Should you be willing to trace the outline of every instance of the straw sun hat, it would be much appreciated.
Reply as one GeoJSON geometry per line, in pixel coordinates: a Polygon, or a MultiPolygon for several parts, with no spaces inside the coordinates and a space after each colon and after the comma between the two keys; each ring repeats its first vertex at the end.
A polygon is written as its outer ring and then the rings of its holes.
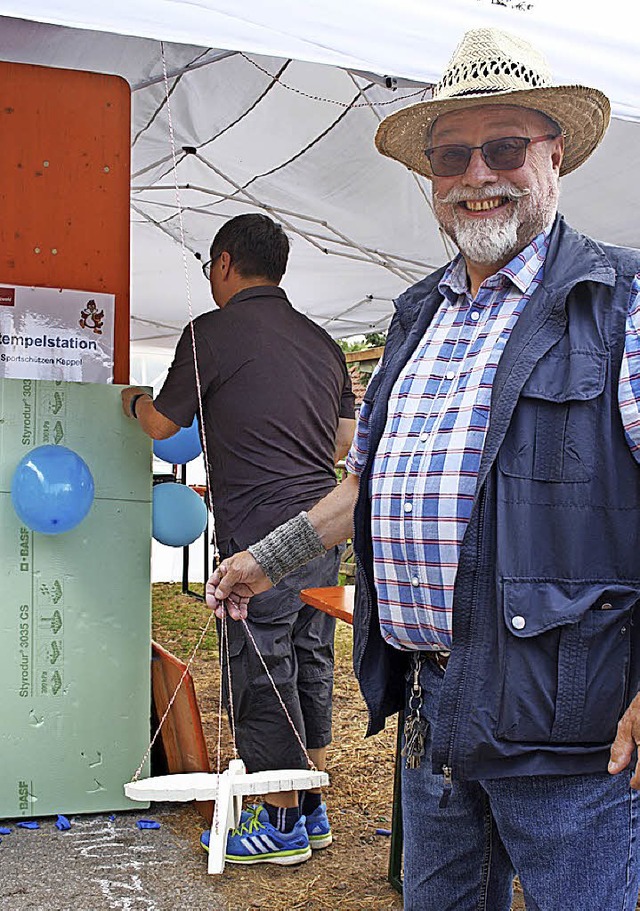
{"type": "Polygon", "coordinates": [[[556,122],[561,128],[565,137],[565,150],[560,175],[568,174],[582,164],[591,154],[602,140],[610,119],[610,102],[600,90],[578,85],[552,86],[550,71],[542,55],[528,43],[515,36],[496,29],[476,29],[466,33],[453,55],[440,81],[434,89],[432,100],[412,105],[396,111],[380,123],[375,138],[377,148],[383,155],[396,159],[426,177],[432,178],[429,162],[424,152],[429,143],[430,128],[438,117],[453,111],[485,105],[516,105],[540,111],[556,122]]]}

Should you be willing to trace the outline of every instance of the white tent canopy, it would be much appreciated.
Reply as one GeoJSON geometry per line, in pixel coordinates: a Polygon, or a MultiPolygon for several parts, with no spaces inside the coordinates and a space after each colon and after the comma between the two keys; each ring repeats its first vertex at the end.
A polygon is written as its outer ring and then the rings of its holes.
{"type": "Polygon", "coordinates": [[[232,2],[169,0],[117,0],[97,6],[83,0],[31,1],[26,14],[23,1],[0,3],[0,59],[120,74],[133,90],[132,159],[132,336],[134,352],[156,348],[169,352],[188,317],[187,294],[196,314],[212,306],[197,256],[206,260],[210,239],[226,218],[249,211],[267,211],[285,225],[294,243],[284,284],[294,304],[339,337],[387,327],[394,295],[451,256],[452,247],[440,234],[431,211],[429,182],[375,152],[372,140],[379,119],[398,107],[419,99],[440,74],[465,29],[489,23],[521,34],[543,49],[558,81],[597,85],[611,97],[616,117],[604,142],[587,164],[563,180],[561,210],[576,227],[609,242],[640,246],[638,168],[640,161],[640,74],[637,37],[630,26],[628,4],[587,5],[569,0],[520,2],[521,10],[496,5],[487,0],[451,0],[447,3],[377,0],[292,4],[283,0],[232,2]],[[163,44],[178,165],[174,176],[161,40],[163,44]],[[178,181],[187,255],[183,260],[175,185],[178,181]]]}

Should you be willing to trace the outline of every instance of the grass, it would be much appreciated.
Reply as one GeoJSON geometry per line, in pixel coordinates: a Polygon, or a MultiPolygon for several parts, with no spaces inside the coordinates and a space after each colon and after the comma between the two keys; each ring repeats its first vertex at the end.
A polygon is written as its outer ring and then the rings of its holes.
{"type": "MultiPolygon", "coordinates": [[[[153,638],[183,661],[187,661],[191,655],[205,626],[210,618],[210,611],[203,602],[182,593],[180,584],[172,583],[155,583],[153,587],[152,603],[153,607],[153,638]]],[[[352,640],[351,631],[344,623],[337,623],[336,628],[335,646],[336,658],[345,661],[350,660],[352,649],[352,640]]],[[[199,657],[204,660],[216,659],[218,650],[215,624],[213,620],[198,651],[199,657]]],[[[190,583],[191,589],[202,594],[203,584],[190,583]]]]}
{"type": "MultiPolygon", "coordinates": [[[[204,628],[211,617],[211,612],[203,602],[182,593],[180,584],[156,583],[153,587],[153,638],[184,662],[190,657],[204,628]]],[[[205,659],[214,659],[217,655],[217,638],[215,624],[212,620],[209,628],[198,650],[199,656],[205,659]]],[[[192,591],[202,592],[202,585],[192,584],[192,591]]]]}

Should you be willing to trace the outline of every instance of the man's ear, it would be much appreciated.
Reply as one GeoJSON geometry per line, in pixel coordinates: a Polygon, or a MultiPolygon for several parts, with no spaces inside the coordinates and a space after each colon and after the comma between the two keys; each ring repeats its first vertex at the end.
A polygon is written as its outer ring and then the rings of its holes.
{"type": "Polygon", "coordinates": [[[230,254],[226,251],[223,251],[220,255],[219,259],[220,265],[220,273],[222,279],[226,279],[228,276],[231,268],[232,262],[230,254]]]}
{"type": "Polygon", "coordinates": [[[559,171],[564,155],[564,136],[560,135],[555,141],[552,153],[552,163],[554,170],[559,171]]]}

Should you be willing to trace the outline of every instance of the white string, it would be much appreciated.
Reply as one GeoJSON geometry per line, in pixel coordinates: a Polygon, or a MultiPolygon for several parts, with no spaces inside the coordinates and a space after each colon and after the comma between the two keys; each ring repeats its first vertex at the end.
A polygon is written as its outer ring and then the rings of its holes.
{"type": "Polygon", "coordinates": [[[256,642],[246,621],[243,618],[242,622],[246,633],[252,644],[277,697],[288,721],[308,762],[309,766],[312,771],[317,771],[316,767],[310,756],[290,715],[264,660],[259,650],[256,642]]]}
{"type": "MultiPolygon", "coordinates": [[[[222,686],[222,681],[223,671],[222,664],[223,644],[226,639],[226,624],[223,616],[220,629],[220,680],[218,706],[218,729],[216,751],[216,757],[217,793],[219,793],[221,768],[222,717],[223,713],[222,686]]],[[[212,821],[212,829],[216,836],[219,831],[220,818],[219,805],[219,800],[215,800],[212,821]]]]}
{"type": "MultiPolygon", "coordinates": [[[[233,697],[231,671],[229,647],[228,624],[228,619],[226,610],[223,615],[223,623],[226,627],[227,634],[224,639],[225,659],[227,674],[227,684],[229,703],[229,713],[232,736],[232,743],[234,758],[238,757],[236,742],[235,711],[233,701],[233,697]]],[[[222,681],[221,683],[221,693],[222,691],[222,681]]]]}
{"type": "Polygon", "coordinates": [[[214,616],[212,612],[190,656],[180,679],[155,732],[138,768],[131,779],[133,783],[138,780],[146,761],[150,754],[154,744],[169,713],[185,678],[189,672],[197,651],[205,637],[214,616]]]}
{"type": "MultiPolygon", "coordinates": [[[[166,60],[164,42],[161,42],[161,55],[167,105],[167,111],[177,209],[179,218],[179,227],[189,318],[200,423],[202,430],[202,436],[208,506],[212,519],[212,541],[215,561],[219,560],[219,554],[212,497],[202,395],[193,321],[193,312],[186,252],[185,236],[179,185],[177,179],[177,161],[166,60]]],[[[212,611],[179,681],[138,768],[131,781],[137,781],[156,741],[200,646],[214,617],[212,611]]],[[[218,776],[221,770],[218,763],[218,776]]]]}
{"type": "MultiPolygon", "coordinates": [[[[199,414],[201,423],[208,504],[212,517],[212,540],[215,560],[219,560],[211,487],[202,395],[193,322],[193,314],[186,251],[186,245],[179,185],[177,178],[177,162],[164,43],[161,42],[162,65],[164,78],[176,202],[179,220],[179,230],[185,279],[199,414]]],[[[222,680],[225,662],[227,671],[229,702],[229,710],[234,756],[238,755],[237,750],[228,641],[226,609],[222,618],[220,639],[221,667],[218,719],[217,760],[217,777],[221,774],[222,708],[222,680]]],[[[141,762],[132,779],[133,783],[137,780],[177,696],[190,667],[215,615],[212,611],[200,636],[141,762]]],[[[316,767],[311,759],[253,637],[247,623],[243,620],[245,631],[252,644],[311,769],[316,771],[316,767]]],[[[218,832],[218,801],[216,801],[212,823],[213,831],[218,832]]]]}
{"type": "Polygon", "coordinates": [[[219,643],[220,661],[220,681],[218,699],[218,725],[216,751],[216,768],[218,776],[221,770],[221,753],[222,731],[223,701],[223,689],[222,685],[223,677],[223,662],[224,654],[223,649],[227,633],[225,617],[223,616],[220,626],[220,639],[219,643]]]}
{"type": "MultiPolygon", "coordinates": [[[[229,715],[232,734],[232,746],[234,758],[238,757],[236,742],[233,696],[231,686],[230,657],[229,650],[228,619],[226,611],[224,611],[220,627],[220,680],[218,710],[217,766],[217,784],[219,792],[221,768],[222,717],[223,713],[223,683],[224,669],[226,665],[229,706],[229,715]]],[[[215,834],[218,835],[220,822],[219,801],[215,800],[214,811],[212,819],[212,828],[215,834]]]]}
{"type": "Polygon", "coordinates": [[[232,748],[235,759],[238,755],[236,740],[233,695],[231,687],[231,680],[228,625],[228,616],[225,610],[221,619],[220,630],[220,678],[218,724],[217,761],[218,773],[220,770],[220,761],[222,730],[223,702],[223,680],[226,670],[229,706],[229,713],[232,736],[232,748]]]}
{"type": "Polygon", "coordinates": [[[207,437],[205,429],[203,401],[196,345],[189,275],[186,252],[185,233],[180,192],[177,176],[177,159],[175,137],[174,133],[165,52],[164,42],[161,42],[161,51],[163,72],[167,105],[167,112],[173,169],[174,186],[179,223],[179,229],[189,317],[189,323],[194,363],[194,372],[197,391],[198,407],[202,436],[208,507],[212,516],[212,541],[215,561],[219,559],[215,518],[212,499],[207,444],[207,437]]]}

